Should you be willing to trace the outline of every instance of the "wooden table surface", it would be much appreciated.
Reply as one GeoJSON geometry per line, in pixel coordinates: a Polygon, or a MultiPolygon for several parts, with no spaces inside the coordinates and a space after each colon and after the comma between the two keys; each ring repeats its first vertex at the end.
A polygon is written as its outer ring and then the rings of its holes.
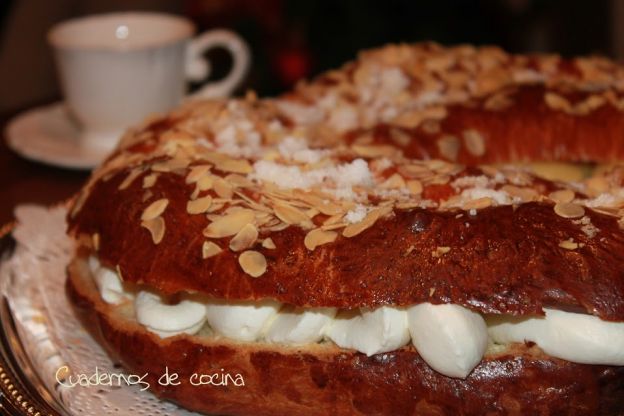
{"type": "Polygon", "coordinates": [[[22,203],[51,204],[64,200],[74,194],[88,178],[89,172],[85,171],[75,171],[54,167],[23,159],[7,147],[6,141],[5,128],[8,122],[20,112],[17,111],[0,115],[0,225],[7,223],[13,219],[13,211],[15,206],[22,203]]]}

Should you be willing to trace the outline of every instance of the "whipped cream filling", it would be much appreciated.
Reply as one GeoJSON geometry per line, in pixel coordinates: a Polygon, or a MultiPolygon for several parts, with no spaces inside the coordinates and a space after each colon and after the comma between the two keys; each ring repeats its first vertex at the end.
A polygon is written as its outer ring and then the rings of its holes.
{"type": "Polygon", "coordinates": [[[439,372],[451,377],[465,378],[481,360],[488,346],[488,336],[486,323],[481,315],[458,305],[451,304],[433,305],[429,303],[423,303],[410,307],[407,311],[409,327],[412,342],[423,359],[433,368],[439,372]]]}
{"type": "Polygon", "coordinates": [[[606,322],[594,316],[544,308],[545,317],[483,316],[459,305],[422,303],[406,308],[383,306],[375,309],[341,310],[334,308],[303,308],[283,305],[274,300],[250,301],[223,301],[185,293],[172,300],[152,291],[142,290],[125,285],[115,271],[101,266],[94,256],[88,262],[103,301],[112,305],[133,301],[137,322],[163,339],[180,334],[197,334],[207,323],[215,334],[239,341],[257,341],[293,345],[331,341],[342,348],[354,349],[369,356],[398,349],[411,342],[425,362],[434,370],[449,377],[465,378],[482,359],[489,345],[531,341],[535,343],[550,356],[574,362],[589,364],[624,365],[624,323],[606,322]]]}
{"type": "Polygon", "coordinates": [[[530,341],[535,343],[549,355],[569,361],[587,364],[618,365],[624,365],[624,322],[609,322],[592,315],[565,312],[558,310],[544,308],[545,317],[530,318],[520,317],[488,316],[488,332],[493,341],[497,343],[521,342],[530,341]]]}

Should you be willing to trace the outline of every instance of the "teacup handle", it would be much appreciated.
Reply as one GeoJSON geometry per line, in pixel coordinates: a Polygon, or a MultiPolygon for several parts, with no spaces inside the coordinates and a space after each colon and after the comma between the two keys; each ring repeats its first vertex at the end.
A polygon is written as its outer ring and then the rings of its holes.
{"type": "Polygon", "coordinates": [[[210,63],[203,55],[207,50],[217,47],[222,47],[226,49],[231,53],[233,60],[232,68],[228,75],[223,79],[215,82],[211,82],[203,86],[197,91],[191,94],[190,98],[219,98],[229,96],[245,77],[249,68],[250,62],[250,53],[246,42],[239,36],[233,32],[223,29],[218,29],[205,32],[192,39],[189,43],[187,49],[186,74],[187,78],[193,81],[201,81],[205,79],[209,76],[211,69],[210,63]]]}

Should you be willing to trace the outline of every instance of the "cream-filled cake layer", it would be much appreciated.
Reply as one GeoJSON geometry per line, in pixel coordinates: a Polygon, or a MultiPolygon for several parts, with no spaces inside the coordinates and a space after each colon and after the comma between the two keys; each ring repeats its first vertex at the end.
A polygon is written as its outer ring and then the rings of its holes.
{"type": "Polygon", "coordinates": [[[110,305],[133,301],[136,320],[148,330],[163,338],[185,333],[194,335],[207,324],[215,334],[238,341],[275,343],[293,345],[330,341],[342,348],[353,349],[369,356],[398,349],[411,342],[424,360],[435,370],[449,377],[465,378],[480,361],[489,345],[532,341],[551,356],[579,363],[613,365],[624,365],[624,323],[603,321],[596,316],[545,309],[544,317],[484,316],[459,305],[422,303],[408,307],[396,307],[384,306],[372,309],[340,310],[333,308],[302,308],[285,305],[273,300],[249,301],[222,301],[194,294],[179,294],[173,302],[160,294],[125,285],[114,270],[101,266],[97,258],[90,256],[89,266],[102,299],[110,305]]]}

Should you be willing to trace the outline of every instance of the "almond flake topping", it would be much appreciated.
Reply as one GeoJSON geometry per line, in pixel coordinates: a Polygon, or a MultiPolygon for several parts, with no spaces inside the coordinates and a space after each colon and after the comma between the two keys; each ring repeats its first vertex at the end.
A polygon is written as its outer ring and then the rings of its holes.
{"type": "Polygon", "coordinates": [[[573,203],[558,203],[554,206],[554,210],[556,214],[564,218],[577,218],[582,217],[585,213],[584,208],[580,205],[573,203]]]}
{"type": "Polygon", "coordinates": [[[241,209],[222,216],[221,216],[206,227],[203,232],[204,236],[211,238],[220,238],[232,236],[238,233],[244,226],[253,222],[255,217],[254,211],[247,209],[241,209]]]}
{"type": "Polygon", "coordinates": [[[100,235],[99,233],[96,233],[92,234],[92,244],[95,251],[99,251],[100,243],[100,235]]]}
{"type": "Polygon", "coordinates": [[[392,189],[398,189],[405,188],[406,184],[405,181],[401,175],[397,173],[395,173],[389,178],[381,184],[380,185],[381,188],[392,189]]]}
{"type": "Polygon", "coordinates": [[[153,173],[144,177],[143,180],[142,186],[145,190],[146,189],[150,188],[155,185],[156,182],[159,175],[158,173],[153,173]]]}
{"type": "MultiPolygon", "coordinates": [[[[262,248],[276,248],[271,238],[258,239],[258,234],[267,235],[294,225],[309,231],[303,241],[309,250],[336,239],[338,234],[351,238],[361,233],[393,210],[428,209],[442,211],[459,207],[474,215],[485,207],[553,200],[557,215],[580,221],[588,207],[618,217],[624,225],[623,194],[617,194],[622,175],[611,171],[616,165],[587,177],[585,170],[570,184],[571,179],[557,180],[556,186],[562,188],[551,193],[534,179],[540,172],[532,168],[481,167],[483,181],[463,186],[456,185],[469,171],[455,163],[460,157],[486,155],[489,137],[478,131],[479,125],[470,126],[464,131],[447,131],[447,107],[456,104],[497,111],[513,104],[516,94],[523,85],[544,85],[544,105],[579,117],[607,104],[624,112],[624,97],[618,89],[620,75],[602,61],[586,60],[579,76],[559,69],[561,61],[558,57],[523,60],[492,48],[446,48],[434,45],[399,45],[365,52],[345,70],[334,71],[330,78],[336,83],[304,82],[290,95],[274,99],[248,101],[233,99],[188,105],[169,118],[170,129],[162,134],[147,128],[125,135],[119,153],[95,172],[89,184],[75,201],[70,214],[76,216],[95,182],[108,180],[118,173],[125,176],[119,189],[129,187],[144,171],[142,194],[145,205],[160,195],[151,190],[159,173],[180,177],[191,195],[185,209],[190,215],[204,215],[210,221],[203,232],[209,238],[231,238],[230,249],[241,252],[262,241],[262,248]],[[409,147],[415,135],[423,133],[444,160],[420,160],[405,158],[403,148],[409,147]],[[451,184],[452,195],[429,199],[433,185],[451,184]],[[148,143],[146,154],[132,144],[148,143]]],[[[163,216],[168,200],[153,201],[142,213],[143,224],[159,242],[165,229],[163,216]]],[[[578,223],[580,229],[591,239],[598,231],[592,224],[578,223]]],[[[209,240],[204,245],[216,250],[219,246],[209,240]]],[[[225,249],[225,242],[215,241],[225,249]]]]}
{"type": "Polygon", "coordinates": [[[347,225],[344,229],[342,233],[343,236],[348,238],[353,237],[359,234],[372,226],[381,216],[385,212],[380,208],[376,208],[369,212],[363,220],[357,223],[347,225]]]}
{"type": "Polygon", "coordinates": [[[310,218],[306,214],[306,213],[296,208],[289,204],[282,202],[276,201],[274,207],[275,215],[281,220],[287,224],[306,224],[310,222],[310,218]]]}
{"type": "Polygon", "coordinates": [[[461,144],[458,138],[454,136],[450,135],[444,135],[437,140],[437,144],[438,150],[441,155],[447,159],[451,161],[456,161],[460,150],[461,144]]]}
{"type": "Polygon", "coordinates": [[[231,184],[226,181],[220,177],[214,177],[214,189],[218,196],[224,199],[228,199],[228,200],[232,198],[234,192],[231,184]]]}
{"type": "Polygon", "coordinates": [[[383,145],[353,145],[352,148],[357,155],[363,157],[368,158],[385,157],[389,157],[397,153],[397,148],[393,146],[383,145]]]}
{"type": "Polygon", "coordinates": [[[564,189],[566,190],[561,190],[555,191],[549,194],[549,198],[556,202],[557,203],[569,203],[573,201],[575,196],[575,194],[572,190],[568,189],[564,189]]]}
{"type": "Polygon", "coordinates": [[[449,251],[450,253],[451,248],[447,246],[439,246],[431,253],[432,257],[439,258],[448,253],[449,251]]]}
{"type": "Polygon", "coordinates": [[[471,155],[479,157],[484,155],[486,151],[485,142],[484,138],[478,131],[474,130],[467,130],[463,132],[464,143],[468,151],[471,155]]]}
{"type": "Polygon", "coordinates": [[[337,237],[337,233],[333,231],[326,231],[318,228],[308,232],[304,240],[304,244],[308,250],[313,251],[317,247],[321,245],[333,242],[337,237]]]}
{"type": "Polygon", "coordinates": [[[163,217],[157,216],[159,217],[152,218],[141,222],[141,226],[147,229],[150,233],[154,244],[159,244],[162,240],[164,236],[165,232],[165,223],[163,217]]]}
{"type": "Polygon", "coordinates": [[[423,190],[423,186],[421,182],[418,180],[408,180],[406,184],[409,191],[413,194],[417,195],[421,194],[423,190]]]}
{"type": "Polygon", "coordinates": [[[203,177],[209,172],[211,166],[209,165],[197,165],[192,167],[189,173],[186,178],[186,183],[191,184],[191,183],[195,183],[201,179],[203,177]]]}
{"type": "Polygon", "coordinates": [[[129,187],[134,181],[142,172],[140,169],[133,169],[120,184],[118,187],[118,190],[123,190],[129,187]]]}
{"type": "Polygon", "coordinates": [[[208,190],[212,188],[215,180],[215,176],[209,175],[204,174],[204,175],[200,177],[197,181],[196,188],[199,191],[203,191],[208,190]]]}
{"type": "Polygon", "coordinates": [[[606,178],[600,176],[596,176],[586,180],[587,190],[590,196],[597,196],[601,194],[609,191],[610,186],[606,178]]]}
{"type": "Polygon", "coordinates": [[[463,204],[462,207],[464,210],[479,209],[483,209],[488,207],[492,205],[494,201],[492,198],[488,197],[481,197],[483,198],[473,199],[468,201],[463,204]]]}
{"type": "Polygon", "coordinates": [[[205,241],[202,246],[202,258],[205,259],[212,257],[222,252],[222,250],[218,245],[211,241],[205,241]]]}
{"type": "Polygon", "coordinates": [[[253,169],[247,160],[243,159],[228,159],[230,158],[217,162],[215,168],[222,171],[227,172],[246,174],[251,173],[253,169]]]}
{"type": "Polygon", "coordinates": [[[165,210],[168,205],[169,201],[166,197],[161,199],[157,200],[150,204],[143,212],[141,216],[141,221],[148,221],[160,216],[165,210]]]}
{"type": "Polygon", "coordinates": [[[277,247],[271,238],[265,238],[262,243],[262,247],[268,249],[274,249],[277,247]]]}
{"type": "Polygon", "coordinates": [[[253,224],[249,223],[244,226],[231,240],[229,246],[230,250],[237,252],[244,250],[253,246],[257,239],[259,234],[257,228],[253,224]]]}
{"type": "Polygon", "coordinates": [[[197,214],[201,214],[207,212],[210,207],[212,203],[212,197],[209,195],[193,200],[187,202],[186,209],[187,213],[192,214],[190,215],[197,214]]]}
{"type": "Polygon", "coordinates": [[[240,265],[244,272],[253,277],[258,277],[265,273],[267,268],[267,263],[265,258],[260,252],[248,250],[240,254],[238,260],[240,265]]]}
{"type": "Polygon", "coordinates": [[[552,92],[547,92],[544,97],[546,103],[551,109],[558,110],[562,110],[567,112],[571,111],[571,105],[567,99],[562,96],[552,92]]]}
{"type": "Polygon", "coordinates": [[[559,247],[569,250],[574,250],[578,248],[579,246],[571,237],[570,239],[564,240],[559,243],[559,247]]]}

